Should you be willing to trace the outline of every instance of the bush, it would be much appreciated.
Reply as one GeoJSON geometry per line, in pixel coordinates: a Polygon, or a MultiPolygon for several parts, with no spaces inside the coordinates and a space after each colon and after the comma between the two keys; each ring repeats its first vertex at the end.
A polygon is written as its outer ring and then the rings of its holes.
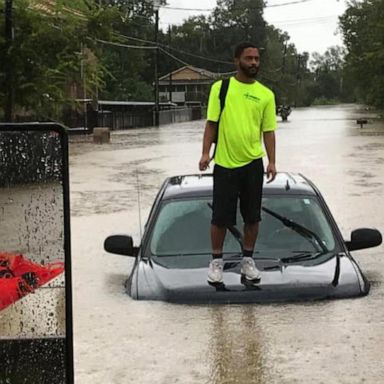
{"type": "Polygon", "coordinates": [[[335,105],[340,104],[340,101],[336,99],[328,99],[324,97],[318,97],[312,102],[312,106],[329,105],[335,105]]]}

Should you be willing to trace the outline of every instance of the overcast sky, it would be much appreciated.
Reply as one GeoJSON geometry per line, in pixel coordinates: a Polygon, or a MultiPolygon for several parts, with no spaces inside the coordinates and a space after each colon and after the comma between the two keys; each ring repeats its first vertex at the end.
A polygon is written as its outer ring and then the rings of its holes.
{"type": "MultiPolygon", "coordinates": [[[[341,34],[337,32],[337,28],[338,16],[342,15],[346,8],[345,0],[268,0],[264,14],[265,20],[269,23],[282,30],[288,32],[291,38],[290,42],[294,43],[299,52],[303,51],[324,53],[327,48],[334,45],[342,45],[342,41],[341,34]],[[296,4],[277,6],[285,3],[298,2],[296,4]]],[[[160,8],[160,14],[161,29],[166,29],[168,24],[181,24],[182,20],[192,15],[203,14],[209,15],[209,12],[176,10],[172,9],[160,8]]],[[[202,9],[212,9],[216,4],[216,0],[167,0],[168,7],[202,9]]]]}

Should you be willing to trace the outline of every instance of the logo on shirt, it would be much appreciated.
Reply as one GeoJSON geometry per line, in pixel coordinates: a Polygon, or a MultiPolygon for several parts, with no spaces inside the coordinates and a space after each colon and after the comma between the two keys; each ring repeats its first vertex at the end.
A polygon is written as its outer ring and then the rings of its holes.
{"type": "Polygon", "coordinates": [[[249,100],[256,102],[259,102],[260,101],[260,97],[259,99],[258,97],[253,95],[248,92],[244,94],[244,97],[249,100]]]}

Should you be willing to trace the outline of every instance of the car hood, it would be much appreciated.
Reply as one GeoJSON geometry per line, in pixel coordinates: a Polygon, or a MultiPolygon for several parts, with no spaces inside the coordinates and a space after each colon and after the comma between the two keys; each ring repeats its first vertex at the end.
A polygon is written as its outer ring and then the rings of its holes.
{"type": "Polygon", "coordinates": [[[283,264],[273,260],[255,260],[262,276],[260,283],[255,286],[243,285],[240,280],[240,261],[225,261],[224,268],[223,284],[217,287],[213,287],[207,283],[207,268],[173,269],[166,268],[150,260],[142,260],[138,263],[136,276],[132,280],[131,295],[140,300],[160,300],[181,303],[237,303],[289,301],[358,296],[368,292],[369,288],[364,277],[352,259],[346,256],[333,255],[322,263],[312,264],[283,264]]]}

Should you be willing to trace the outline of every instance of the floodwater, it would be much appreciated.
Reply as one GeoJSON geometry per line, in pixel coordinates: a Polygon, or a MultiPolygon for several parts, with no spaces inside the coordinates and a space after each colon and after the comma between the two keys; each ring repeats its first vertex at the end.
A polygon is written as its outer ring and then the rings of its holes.
{"type": "MultiPolygon", "coordinates": [[[[268,384],[279,383],[380,383],[384,376],[384,286],[384,246],[353,253],[372,285],[370,294],[364,298],[294,304],[190,306],[155,302],[134,301],[124,293],[123,283],[132,267],[132,258],[109,254],[102,250],[105,236],[120,233],[131,234],[137,244],[140,237],[140,221],[143,226],[156,193],[165,177],[180,174],[197,173],[204,125],[204,120],[152,128],[113,133],[110,144],[96,145],[78,137],[70,147],[70,159],[74,293],[75,368],[77,383],[158,383],[206,383],[219,384],[252,383],[268,384]]],[[[363,109],[352,105],[294,109],[287,123],[279,122],[277,134],[277,170],[303,173],[320,188],[345,238],[349,239],[351,230],[360,227],[375,227],[384,232],[384,134],[384,127],[379,125],[359,129],[355,118],[370,115],[363,109]]]]}

